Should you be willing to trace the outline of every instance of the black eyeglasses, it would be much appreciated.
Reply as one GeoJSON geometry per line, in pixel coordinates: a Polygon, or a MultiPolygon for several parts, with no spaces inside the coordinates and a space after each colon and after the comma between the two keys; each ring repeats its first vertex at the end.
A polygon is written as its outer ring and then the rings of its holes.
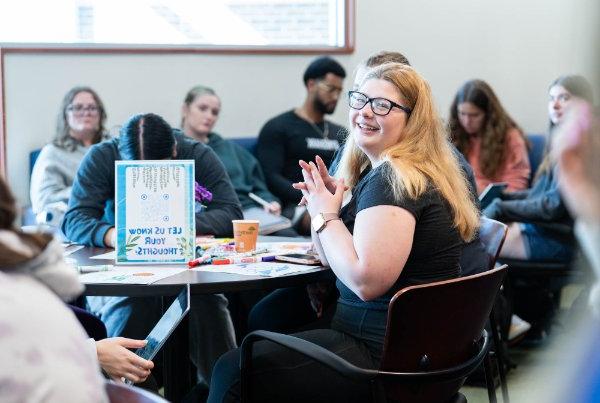
{"type": "Polygon", "coordinates": [[[340,95],[341,94],[343,90],[342,88],[326,82],[324,81],[320,81],[319,80],[318,85],[320,85],[324,88],[327,93],[332,94],[336,94],[340,95]]]}
{"type": "Polygon", "coordinates": [[[369,102],[373,113],[380,116],[388,115],[393,107],[396,107],[400,109],[410,116],[412,110],[409,108],[398,104],[385,98],[370,98],[366,95],[357,91],[348,91],[349,101],[349,106],[354,109],[361,110],[369,102]]]}
{"type": "Polygon", "coordinates": [[[92,105],[85,106],[80,104],[74,104],[76,105],[71,105],[67,107],[67,111],[71,112],[77,115],[82,115],[86,113],[87,112],[91,115],[96,115],[99,111],[99,107],[92,105]]]}

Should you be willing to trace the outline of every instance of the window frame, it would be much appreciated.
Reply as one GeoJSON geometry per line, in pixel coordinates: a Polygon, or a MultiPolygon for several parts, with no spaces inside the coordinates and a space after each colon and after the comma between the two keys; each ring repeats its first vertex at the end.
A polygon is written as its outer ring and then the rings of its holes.
{"type": "Polygon", "coordinates": [[[175,54],[188,53],[193,54],[197,53],[204,54],[268,54],[350,54],[354,52],[355,40],[355,0],[344,0],[344,18],[345,22],[344,31],[344,46],[317,46],[295,45],[286,46],[274,45],[240,46],[236,45],[213,45],[195,44],[185,45],[143,44],[136,45],[132,44],[105,44],[83,43],[79,44],[61,43],[0,43],[0,48],[10,53],[93,53],[97,54],[110,53],[158,54],[169,53],[175,54]]]}
{"type": "Polygon", "coordinates": [[[171,46],[159,45],[127,45],[105,44],[82,44],[0,43],[0,175],[6,176],[6,133],[4,60],[5,54],[69,54],[73,53],[82,54],[208,54],[231,55],[293,55],[352,54],[355,49],[355,22],[356,0],[344,0],[345,8],[344,46],[340,47],[330,46],[248,46],[196,45],[175,45],[171,46]]]}

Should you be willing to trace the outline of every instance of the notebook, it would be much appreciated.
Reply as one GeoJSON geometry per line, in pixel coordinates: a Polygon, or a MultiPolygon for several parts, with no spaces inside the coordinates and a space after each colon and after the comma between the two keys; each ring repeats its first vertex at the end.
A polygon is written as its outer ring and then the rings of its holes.
{"type": "Polygon", "coordinates": [[[148,335],[146,339],[148,341],[145,347],[138,349],[135,353],[141,357],[148,360],[152,360],[178,325],[188,312],[190,308],[190,288],[188,284],[179,294],[148,335]]]}
{"type": "Polygon", "coordinates": [[[292,225],[291,221],[287,218],[283,216],[270,213],[259,207],[253,207],[243,210],[244,219],[259,220],[259,235],[266,235],[283,229],[290,228],[292,225]]]}
{"type": "Polygon", "coordinates": [[[492,183],[487,186],[482,192],[479,196],[480,203],[481,209],[485,209],[495,198],[501,198],[502,192],[507,186],[507,182],[499,182],[497,183],[492,183]]]}

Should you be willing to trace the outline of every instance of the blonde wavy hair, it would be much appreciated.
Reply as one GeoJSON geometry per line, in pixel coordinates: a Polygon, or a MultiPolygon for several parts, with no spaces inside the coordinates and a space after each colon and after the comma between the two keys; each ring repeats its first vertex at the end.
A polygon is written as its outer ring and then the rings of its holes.
{"type": "MultiPolygon", "coordinates": [[[[386,63],[369,71],[363,80],[377,79],[384,80],[395,86],[412,112],[407,122],[399,142],[385,150],[382,155],[383,161],[388,163],[387,176],[393,190],[394,199],[401,200],[407,197],[415,199],[422,195],[430,185],[438,190],[450,207],[453,214],[453,221],[463,240],[468,241],[472,239],[479,226],[479,214],[468,188],[467,180],[461,170],[456,156],[452,150],[445,127],[435,108],[428,83],[410,66],[397,63],[386,63]]],[[[345,179],[346,184],[352,188],[358,183],[362,172],[371,165],[367,156],[357,145],[351,132],[347,138],[335,176],[345,179]]]]}

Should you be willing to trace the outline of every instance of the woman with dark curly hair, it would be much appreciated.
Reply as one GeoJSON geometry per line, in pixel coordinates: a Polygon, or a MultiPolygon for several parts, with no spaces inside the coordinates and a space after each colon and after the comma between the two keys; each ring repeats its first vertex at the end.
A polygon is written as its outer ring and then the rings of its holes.
{"type": "Polygon", "coordinates": [[[485,82],[481,80],[470,80],[463,84],[459,89],[450,108],[449,128],[453,143],[466,157],[474,170],[478,193],[482,192],[488,184],[495,182],[507,182],[509,191],[519,190],[527,188],[530,174],[530,166],[527,151],[527,143],[520,129],[504,109],[491,87],[485,82]]]}

